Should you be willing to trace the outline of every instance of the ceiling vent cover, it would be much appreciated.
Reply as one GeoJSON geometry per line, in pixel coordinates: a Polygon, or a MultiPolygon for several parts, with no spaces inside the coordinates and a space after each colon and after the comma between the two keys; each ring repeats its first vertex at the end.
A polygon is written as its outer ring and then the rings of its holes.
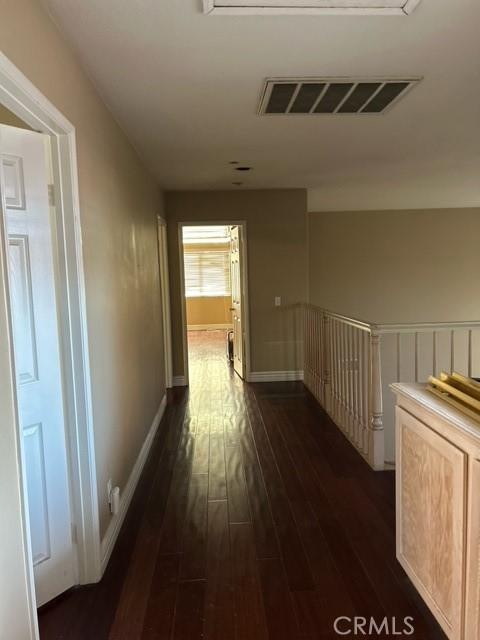
{"type": "Polygon", "coordinates": [[[214,15],[300,15],[356,15],[360,14],[381,15],[407,15],[411,13],[421,0],[204,0],[204,13],[214,15]]]}
{"type": "Polygon", "coordinates": [[[266,115],[282,114],[287,115],[317,115],[321,114],[340,115],[356,115],[382,114],[386,112],[416,84],[420,81],[420,78],[406,78],[396,79],[372,78],[363,80],[343,78],[289,79],[273,79],[266,79],[259,107],[259,114],[266,115]]]}

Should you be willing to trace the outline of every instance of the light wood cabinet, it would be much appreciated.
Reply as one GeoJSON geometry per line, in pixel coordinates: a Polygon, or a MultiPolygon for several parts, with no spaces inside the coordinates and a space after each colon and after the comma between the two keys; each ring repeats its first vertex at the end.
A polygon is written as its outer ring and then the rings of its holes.
{"type": "Polygon", "coordinates": [[[480,424],[451,407],[428,391],[424,385],[395,384],[391,386],[397,397],[396,418],[396,464],[397,558],[449,638],[453,640],[479,640],[480,631],[480,424]]]}

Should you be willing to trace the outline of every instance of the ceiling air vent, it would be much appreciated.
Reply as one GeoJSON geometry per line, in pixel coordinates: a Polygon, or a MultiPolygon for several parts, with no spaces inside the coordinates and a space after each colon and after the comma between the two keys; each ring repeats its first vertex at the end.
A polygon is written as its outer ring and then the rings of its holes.
{"type": "Polygon", "coordinates": [[[380,114],[386,112],[416,84],[421,80],[417,78],[386,79],[382,78],[361,80],[344,78],[340,79],[328,78],[321,79],[266,79],[260,103],[259,113],[266,115],[280,114],[305,115],[333,114],[337,115],[358,114],[380,114]]]}
{"type": "Polygon", "coordinates": [[[204,13],[212,15],[297,15],[301,14],[308,15],[356,15],[360,14],[381,15],[400,15],[404,16],[410,14],[421,0],[204,0],[204,13]]]}

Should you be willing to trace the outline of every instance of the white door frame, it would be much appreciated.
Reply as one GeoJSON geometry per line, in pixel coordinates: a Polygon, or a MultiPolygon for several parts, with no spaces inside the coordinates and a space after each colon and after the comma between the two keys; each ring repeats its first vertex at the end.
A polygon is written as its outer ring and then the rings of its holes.
{"type": "MultiPolygon", "coordinates": [[[[66,412],[66,432],[72,501],[72,514],[74,522],[77,552],[77,577],[80,584],[98,581],[101,576],[99,523],[93,423],[85,289],[79,202],[75,128],[17,68],[7,57],[0,53],[0,102],[35,130],[50,135],[54,178],[56,209],[54,250],[57,254],[59,323],[66,412]]],[[[6,256],[6,230],[3,222],[0,231],[2,251],[6,256]]],[[[15,427],[21,447],[18,407],[15,407],[17,417],[15,427]]],[[[30,604],[35,615],[35,595],[33,590],[30,604]]],[[[24,504],[23,519],[28,524],[28,514],[24,504]]],[[[24,486],[20,486],[25,503],[26,491],[24,486]]],[[[10,325],[9,343],[13,344],[10,325]]],[[[10,371],[13,380],[15,371],[10,371]]]]}
{"type": "Polygon", "coordinates": [[[172,361],[171,319],[170,304],[169,270],[168,263],[167,221],[160,216],[157,216],[158,244],[162,309],[165,363],[165,370],[166,388],[172,388],[173,384],[172,361]]]}
{"type": "Polygon", "coordinates": [[[241,270],[242,320],[244,331],[245,369],[245,381],[250,380],[250,318],[249,307],[248,274],[247,229],[247,222],[244,220],[210,220],[206,221],[184,221],[178,222],[178,234],[180,281],[181,305],[182,338],[184,371],[184,377],[183,384],[188,385],[189,381],[188,344],[187,318],[186,307],[183,240],[183,227],[190,226],[238,226],[242,228],[242,242],[240,250],[241,270]]]}

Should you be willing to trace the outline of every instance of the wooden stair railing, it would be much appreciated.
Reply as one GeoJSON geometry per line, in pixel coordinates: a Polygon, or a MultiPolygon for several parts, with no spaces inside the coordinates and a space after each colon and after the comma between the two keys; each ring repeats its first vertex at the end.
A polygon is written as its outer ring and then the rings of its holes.
{"type": "Polygon", "coordinates": [[[437,375],[441,370],[456,371],[468,376],[480,376],[480,321],[397,324],[375,324],[344,316],[310,304],[303,304],[304,325],[304,383],[352,444],[364,457],[373,469],[379,470],[393,468],[395,458],[394,439],[394,400],[389,387],[393,382],[425,382],[429,375],[437,375]]]}

